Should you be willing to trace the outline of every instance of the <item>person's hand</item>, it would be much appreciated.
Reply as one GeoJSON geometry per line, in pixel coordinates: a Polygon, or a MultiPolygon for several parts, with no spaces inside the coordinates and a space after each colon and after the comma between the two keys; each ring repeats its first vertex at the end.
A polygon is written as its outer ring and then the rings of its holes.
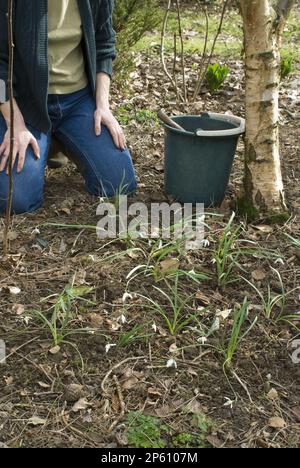
{"type": "MultiPolygon", "coordinates": [[[[16,123],[14,130],[13,162],[13,167],[18,156],[17,171],[18,173],[22,171],[24,165],[26,153],[28,146],[31,146],[36,157],[38,160],[40,157],[40,151],[38,143],[32,133],[28,130],[24,124],[20,124],[16,123]]],[[[5,134],[4,139],[0,147],[0,172],[2,172],[6,169],[7,175],[9,170],[8,167],[8,162],[10,150],[10,130],[9,128],[5,134]]]]}
{"type": "Polygon", "coordinates": [[[114,142],[117,147],[123,151],[126,147],[126,139],[122,129],[118,122],[111,112],[109,108],[97,108],[94,115],[95,125],[95,132],[97,136],[101,136],[101,128],[102,124],[106,126],[111,134],[114,142]]]}

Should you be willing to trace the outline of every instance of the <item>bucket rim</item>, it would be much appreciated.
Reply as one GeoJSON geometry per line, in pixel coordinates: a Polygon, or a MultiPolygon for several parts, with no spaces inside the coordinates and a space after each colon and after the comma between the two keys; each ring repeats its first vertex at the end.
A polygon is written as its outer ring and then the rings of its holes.
{"type": "Polygon", "coordinates": [[[209,116],[210,118],[214,118],[218,120],[238,125],[236,128],[223,130],[202,130],[200,129],[195,132],[186,131],[184,132],[180,130],[170,126],[166,124],[163,125],[173,132],[182,135],[197,137],[207,137],[209,138],[222,137],[239,136],[245,133],[246,127],[246,123],[244,118],[238,116],[218,113],[210,112],[205,112],[200,115],[172,115],[171,119],[181,118],[189,117],[193,117],[197,118],[205,116],[209,116]]]}

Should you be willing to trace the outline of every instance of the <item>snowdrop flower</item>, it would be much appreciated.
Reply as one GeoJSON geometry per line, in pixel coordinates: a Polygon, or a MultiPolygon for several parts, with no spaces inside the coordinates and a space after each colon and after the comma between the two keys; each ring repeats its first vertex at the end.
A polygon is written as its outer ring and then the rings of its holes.
{"type": "Polygon", "coordinates": [[[122,314],[117,318],[117,322],[122,323],[120,324],[125,324],[127,321],[126,316],[123,314],[122,314]]]}
{"type": "Polygon", "coordinates": [[[18,287],[16,287],[12,286],[14,287],[9,287],[9,290],[10,294],[15,295],[19,295],[21,293],[21,289],[18,287]]]}
{"type": "Polygon", "coordinates": [[[37,235],[39,235],[40,234],[40,230],[37,228],[35,228],[32,232],[32,234],[37,235]]]}
{"type": "Polygon", "coordinates": [[[279,264],[284,265],[285,264],[283,259],[282,258],[278,258],[277,260],[276,258],[275,264],[279,264]]]}
{"type": "Polygon", "coordinates": [[[116,347],[118,345],[114,344],[108,344],[105,346],[105,350],[107,354],[108,353],[112,347],[116,347]]]}
{"type": "Polygon", "coordinates": [[[153,323],[151,328],[153,329],[156,334],[157,331],[157,325],[154,323],[153,323]]]}
{"type": "Polygon", "coordinates": [[[19,316],[18,319],[19,321],[24,322],[27,326],[29,323],[33,318],[34,317],[26,316],[19,316]]]}
{"type": "Polygon", "coordinates": [[[205,337],[202,337],[198,339],[198,342],[202,345],[203,345],[209,340],[205,337]]]}
{"type": "Polygon", "coordinates": [[[208,239],[204,239],[202,242],[202,246],[205,248],[210,246],[210,241],[208,239]]]}
{"type": "Polygon", "coordinates": [[[213,265],[216,264],[216,260],[214,257],[211,261],[211,262],[213,265]]]}
{"type": "Polygon", "coordinates": [[[235,401],[232,400],[227,397],[225,397],[226,402],[225,402],[223,406],[226,407],[230,407],[228,408],[233,409],[233,404],[234,406],[235,401]]]}
{"type": "Polygon", "coordinates": [[[122,300],[124,304],[128,298],[129,299],[132,300],[133,298],[133,296],[131,294],[127,293],[124,294],[122,300]]]}
{"type": "Polygon", "coordinates": [[[176,368],[178,367],[177,365],[177,361],[176,363],[175,359],[169,359],[166,366],[168,368],[174,367],[176,368]]]}

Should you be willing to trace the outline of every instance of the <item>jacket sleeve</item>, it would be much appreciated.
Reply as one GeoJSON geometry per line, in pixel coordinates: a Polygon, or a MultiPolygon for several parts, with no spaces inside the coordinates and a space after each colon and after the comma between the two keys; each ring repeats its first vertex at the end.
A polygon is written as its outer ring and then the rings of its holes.
{"type": "Polygon", "coordinates": [[[102,0],[97,22],[96,33],[96,44],[97,66],[97,73],[102,72],[106,73],[111,76],[113,71],[112,63],[116,56],[116,36],[115,32],[113,28],[113,18],[114,0],[102,0]]]}
{"type": "Polygon", "coordinates": [[[0,0],[0,103],[5,103],[8,99],[8,39],[7,18],[7,14],[8,0],[0,0]]]}

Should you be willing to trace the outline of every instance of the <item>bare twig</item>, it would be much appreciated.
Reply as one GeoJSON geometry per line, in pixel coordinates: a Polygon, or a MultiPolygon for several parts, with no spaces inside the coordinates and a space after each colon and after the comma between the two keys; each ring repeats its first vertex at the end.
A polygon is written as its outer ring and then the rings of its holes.
{"type": "Polygon", "coordinates": [[[121,386],[116,375],[114,375],[113,378],[114,381],[117,389],[117,392],[120,405],[120,410],[119,414],[117,418],[111,425],[108,431],[110,434],[113,430],[119,423],[123,418],[125,414],[125,408],[126,408],[122,392],[121,386]]]}
{"type": "Polygon", "coordinates": [[[184,99],[179,91],[176,81],[171,75],[169,71],[168,70],[165,59],[165,43],[166,31],[169,14],[171,10],[172,0],[168,0],[168,3],[165,15],[164,16],[162,31],[161,36],[161,61],[164,73],[165,73],[172,85],[176,93],[179,97],[181,101],[184,101],[184,99]]]}
{"type": "Polygon", "coordinates": [[[181,66],[182,70],[183,88],[183,93],[184,101],[187,102],[187,92],[186,77],[185,70],[184,49],[184,44],[182,28],[181,23],[181,17],[180,0],[176,0],[176,5],[178,21],[179,34],[181,46],[181,66]]]}
{"type": "Polygon", "coordinates": [[[215,49],[217,41],[222,30],[224,20],[226,11],[230,0],[225,0],[224,3],[222,12],[219,25],[212,47],[211,52],[204,71],[203,74],[201,69],[200,72],[199,76],[194,95],[194,102],[197,97],[201,89],[207,73],[208,68],[211,62],[215,49]]]}
{"type": "Polygon", "coordinates": [[[9,186],[9,191],[8,195],[6,217],[4,233],[3,244],[3,254],[4,258],[8,256],[9,240],[9,233],[11,221],[12,200],[13,194],[13,177],[12,173],[13,159],[14,133],[14,114],[13,91],[13,72],[14,54],[13,31],[13,0],[9,0],[8,5],[8,41],[9,53],[8,76],[8,87],[10,107],[10,144],[8,164],[9,186]]]}
{"type": "MultiPolygon", "coordinates": [[[[206,28],[205,39],[203,50],[202,57],[198,73],[198,78],[195,89],[198,89],[199,85],[201,88],[201,81],[203,69],[205,63],[208,45],[209,31],[209,18],[208,14],[207,7],[205,7],[204,10],[206,24],[206,28]]],[[[195,100],[197,96],[196,92],[196,90],[192,100],[195,100]]]]}
{"type": "Polygon", "coordinates": [[[137,357],[131,357],[127,358],[113,366],[107,373],[102,381],[101,386],[101,390],[103,394],[103,396],[109,396],[105,386],[107,381],[112,373],[117,369],[126,363],[130,361],[137,361],[143,359],[147,359],[147,356],[139,356],[137,357]]]}
{"type": "Polygon", "coordinates": [[[173,66],[173,75],[174,81],[176,85],[176,98],[178,102],[179,96],[178,89],[178,85],[176,71],[177,52],[177,35],[178,34],[174,33],[174,49],[173,66]]]}

